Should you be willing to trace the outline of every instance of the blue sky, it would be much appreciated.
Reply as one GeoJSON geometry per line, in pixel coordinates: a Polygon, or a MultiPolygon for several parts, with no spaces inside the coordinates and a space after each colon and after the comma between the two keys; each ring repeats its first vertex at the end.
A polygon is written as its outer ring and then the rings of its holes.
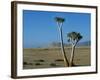
{"type": "Polygon", "coordinates": [[[90,28],[91,24],[90,26],[91,15],[88,13],[82,13],[66,12],[54,12],[40,11],[24,10],[23,11],[23,42],[24,48],[27,48],[40,47],[40,46],[49,44],[53,42],[58,42],[60,41],[59,37],[59,33],[56,22],[55,22],[54,18],[56,17],[60,17],[65,18],[65,22],[63,24],[63,35],[64,43],[68,43],[67,40],[67,33],[74,31],[81,33],[81,34],[83,37],[83,39],[79,42],[89,41],[90,39],[90,34],[91,36],[90,32],[91,28],[90,30],[91,26],[90,28]]]}

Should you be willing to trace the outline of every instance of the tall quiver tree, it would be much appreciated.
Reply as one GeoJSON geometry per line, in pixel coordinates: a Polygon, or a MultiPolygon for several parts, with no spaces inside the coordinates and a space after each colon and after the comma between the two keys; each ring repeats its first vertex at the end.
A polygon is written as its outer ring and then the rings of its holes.
{"type": "Polygon", "coordinates": [[[74,57],[75,49],[76,46],[78,42],[82,39],[82,35],[79,33],[75,32],[71,32],[67,34],[68,40],[68,42],[71,42],[72,48],[71,55],[69,63],[69,66],[72,66],[73,64],[74,57]]]}
{"type": "Polygon", "coordinates": [[[59,32],[60,39],[61,45],[61,49],[64,61],[65,65],[65,66],[69,66],[69,63],[64,49],[63,36],[62,32],[62,28],[63,22],[66,20],[63,18],[59,17],[55,17],[55,20],[57,23],[58,28],[59,32]]]}

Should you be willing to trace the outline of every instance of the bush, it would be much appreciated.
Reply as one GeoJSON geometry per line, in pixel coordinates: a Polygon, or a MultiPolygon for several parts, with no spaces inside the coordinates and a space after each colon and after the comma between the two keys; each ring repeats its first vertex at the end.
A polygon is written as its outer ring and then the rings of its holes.
{"type": "Polygon", "coordinates": [[[39,60],[33,60],[36,62],[44,62],[46,61],[41,59],[39,60]]]}
{"type": "Polygon", "coordinates": [[[62,59],[57,59],[54,61],[60,61],[58,62],[63,61],[65,60],[62,59]]]}
{"type": "Polygon", "coordinates": [[[29,64],[27,62],[23,62],[24,66],[25,65],[29,64]]]}
{"type": "Polygon", "coordinates": [[[51,63],[50,66],[54,66],[52,67],[58,66],[54,63],[51,63]]]}
{"type": "Polygon", "coordinates": [[[41,65],[43,64],[37,63],[34,64],[37,65],[41,65]]]}

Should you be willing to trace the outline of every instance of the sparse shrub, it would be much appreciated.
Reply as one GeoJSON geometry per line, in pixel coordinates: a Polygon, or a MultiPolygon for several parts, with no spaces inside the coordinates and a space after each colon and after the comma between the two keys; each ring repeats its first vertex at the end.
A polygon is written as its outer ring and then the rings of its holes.
{"type": "Polygon", "coordinates": [[[25,65],[29,64],[27,62],[23,62],[24,66],[25,65]]]}
{"type": "Polygon", "coordinates": [[[45,60],[40,59],[38,60],[33,60],[36,62],[45,62],[45,60]]]}
{"type": "Polygon", "coordinates": [[[56,61],[60,62],[61,60],[61,62],[65,60],[61,59],[56,59],[55,61],[56,61]]]}
{"type": "Polygon", "coordinates": [[[44,62],[44,60],[40,59],[41,60],[37,60],[40,62],[44,62]]]}
{"type": "Polygon", "coordinates": [[[55,63],[51,63],[50,66],[54,67],[57,66],[55,63]]]}
{"type": "Polygon", "coordinates": [[[36,66],[41,65],[43,65],[39,63],[35,63],[35,65],[38,65],[36,66]]]}
{"type": "Polygon", "coordinates": [[[24,62],[23,61],[23,65],[34,65],[32,63],[24,62]]]}

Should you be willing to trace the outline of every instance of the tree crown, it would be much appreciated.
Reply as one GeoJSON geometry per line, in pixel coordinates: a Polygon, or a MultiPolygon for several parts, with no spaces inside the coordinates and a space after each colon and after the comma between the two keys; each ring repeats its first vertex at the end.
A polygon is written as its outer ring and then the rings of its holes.
{"type": "Polygon", "coordinates": [[[75,43],[79,41],[83,38],[81,34],[76,32],[71,32],[67,34],[68,39],[69,37],[68,41],[71,41],[72,43],[76,42],[75,43]]]}
{"type": "Polygon", "coordinates": [[[55,17],[55,21],[61,23],[65,21],[65,19],[60,17],[55,17]]]}

